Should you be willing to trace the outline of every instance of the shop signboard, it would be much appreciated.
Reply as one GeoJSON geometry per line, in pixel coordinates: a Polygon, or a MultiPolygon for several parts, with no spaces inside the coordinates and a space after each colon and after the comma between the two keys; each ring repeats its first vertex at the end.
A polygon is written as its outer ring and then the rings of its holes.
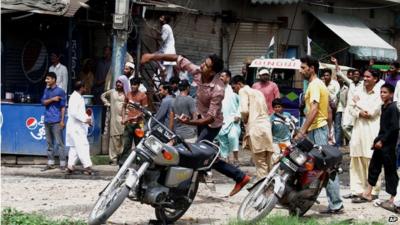
{"type": "MultiPolygon", "coordinates": [[[[32,155],[47,155],[47,146],[44,123],[44,106],[37,104],[2,104],[1,107],[2,120],[1,129],[1,136],[2,140],[1,145],[1,154],[7,154],[32,155]]],[[[93,109],[93,126],[89,127],[88,136],[88,140],[91,148],[101,148],[101,124],[102,106],[91,106],[93,109]]],[[[65,141],[65,130],[64,128],[63,137],[65,141]]],[[[66,114],[66,121],[68,117],[66,114]]]]}

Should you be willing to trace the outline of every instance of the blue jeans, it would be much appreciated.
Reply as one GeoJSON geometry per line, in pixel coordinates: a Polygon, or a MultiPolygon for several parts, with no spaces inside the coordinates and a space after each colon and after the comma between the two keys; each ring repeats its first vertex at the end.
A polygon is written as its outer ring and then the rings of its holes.
{"type": "MultiPolygon", "coordinates": [[[[212,168],[224,175],[232,179],[237,183],[241,182],[245,176],[245,175],[241,170],[226,162],[220,159],[216,159],[218,160],[213,164],[212,168]]],[[[198,138],[197,142],[201,141],[202,140],[207,140],[212,142],[214,139],[218,134],[221,128],[222,127],[216,128],[210,128],[210,127],[206,125],[207,126],[198,126],[198,138]]]]}
{"type": "Polygon", "coordinates": [[[342,146],[342,139],[343,139],[341,123],[342,119],[342,112],[337,112],[335,116],[334,123],[335,140],[336,142],[335,146],[338,147],[342,146]]]}
{"type": "Polygon", "coordinates": [[[55,163],[55,151],[57,150],[59,154],[60,164],[60,166],[66,166],[66,152],[65,147],[62,136],[62,128],[61,128],[59,123],[45,123],[45,127],[46,139],[48,146],[47,154],[48,156],[48,165],[54,165],[55,163]]]}
{"type": "MultiPolygon", "coordinates": [[[[343,203],[340,196],[340,186],[339,177],[337,174],[334,181],[333,182],[330,178],[326,187],[326,192],[328,200],[329,205],[328,208],[332,210],[340,209],[343,205],[343,203]]],[[[314,143],[318,145],[328,145],[328,127],[326,124],[325,126],[313,130],[308,133],[308,138],[314,143]]]]}

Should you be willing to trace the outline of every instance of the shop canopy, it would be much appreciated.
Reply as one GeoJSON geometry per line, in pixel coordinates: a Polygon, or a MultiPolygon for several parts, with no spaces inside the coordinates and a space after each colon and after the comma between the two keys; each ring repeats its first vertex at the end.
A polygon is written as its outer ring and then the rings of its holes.
{"type": "Polygon", "coordinates": [[[73,17],[80,7],[89,7],[85,3],[89,0],[55,0],[51,1],[45,0],[23,0],[25,1],[17,0],[1,0],[1,13],[19,12],[18,11],[35,13],[44,14],[55,15],[69,17],[73,17]]]}
{"type": "MultiPolygon", "coordinates": [[[[299,59],[295,59],[277,58],[260,58],[253,60],[250,66],[251,67],[255,67],[259,68],[263,67],[273,69],[291,69],[296,70],[300,69],[300,67],[301,63],[299,59]]],[[[335,65],[326,63],[320,63],[320,69],[323,69],[328,68],[333,70],[335,69],[335,65]]],[[[353,68],[350,67],[344,66],[343,66],[339,66],[342,71],[346,71],[353,68]]]]}
{"type": "Polygon", "coordinates": [[[363,60],[375,59],[379,61],[393,61],[397,60],[397,53],[396,49],[389,44],[367,27],[362,21],[355,17],[335,14],[316,12],[311,12],[312,14],[350,46],[349,52],[355,54],[356,58],[363,60]]]}

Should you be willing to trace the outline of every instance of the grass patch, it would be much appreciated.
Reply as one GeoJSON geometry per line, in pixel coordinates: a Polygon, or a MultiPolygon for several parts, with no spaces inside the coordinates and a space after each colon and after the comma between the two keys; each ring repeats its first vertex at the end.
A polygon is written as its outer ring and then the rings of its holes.
{"type": "MultiPolygon", "coordinates": [[[[274,215],[273,215],[268,217],[256,224],[250,224],[253,225],[384,225],[384,223],[378,222],[355,222],[351,220],[333,221],[332,222],[322,221],[322,219],[308,218],[296,217],[290,216],[274,215]]],[[[245,223],[237,221],[232,221],[227,224],[230,225],[249,225],[245,223]]]]}
{"type": "Polygon", "coordinates": [[[95,165],[109,165],[109,162],[110,160],[108,155],[95,155],[91,156],[92,163],[95,165]]]}
{"type": "Polygon", "coordinates": [[[34,213],[26,213],[10,208],[6,208],[2,210],[1,217],[1,224],[4,225],[86,225],[86,222],[79,220],[61,219],[63,220],[54,220],[46,218],[45,216],[34,213]]]}

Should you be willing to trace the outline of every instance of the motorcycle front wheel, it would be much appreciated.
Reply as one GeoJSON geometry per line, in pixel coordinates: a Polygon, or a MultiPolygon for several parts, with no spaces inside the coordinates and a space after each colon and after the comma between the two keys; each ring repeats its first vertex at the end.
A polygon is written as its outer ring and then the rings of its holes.
{"type": "Polygon", "coordinates": [[[111,181],[108,185],[106,189],[102,192],[93,209],[90,214],[88,222],[89,225],[97,225],[104,224],[109,217],[116,211],[128,195],[130,190],[125,184],[126,170],[119,178],[111,181]]]}
{"type": "Polygon", "coordinates": [[[199,183],[199,179],[197,179],[192,190],[190,192],[189,197],[190,203],[187,204],[184,208],[180,209],[170,209],[172,208],[161,207],[155,208],[155,213],[157,220],[162,221],[169,223],[173,223],[178,220],[184,215],[191,205],[196,195],[198,189],[199,183]]]}
{"type": "Polygon", "coordinates": [[[243,222],[247,224],[253,224],[261,220],[271,212],[277,203],[278,199],[274,192],[274,183],[272,179],[265,185],[263,183],[265,182],[261,182],[253,188],[243,201],[239,209],[238,214],[238,219],[243,222]]]}

